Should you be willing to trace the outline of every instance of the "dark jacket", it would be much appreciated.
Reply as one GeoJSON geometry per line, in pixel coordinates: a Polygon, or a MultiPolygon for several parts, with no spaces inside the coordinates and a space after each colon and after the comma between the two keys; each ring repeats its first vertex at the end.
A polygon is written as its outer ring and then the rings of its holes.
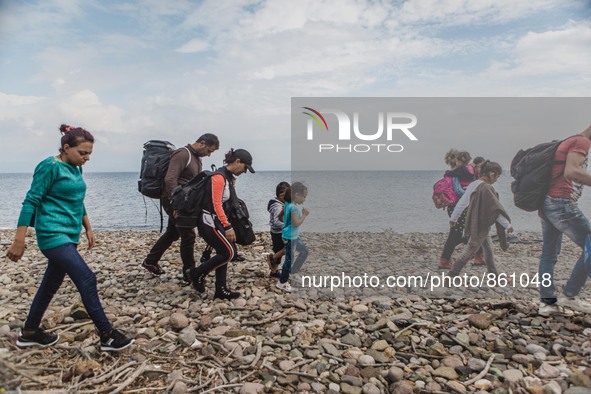
{"type": "Polygon", "coordinates": [[[177,149],[172,153],[169,166],[164,181],[164,187],[163,194],[161,199],[163,207],[168,208],[170,205],[170,200],[172,193],[176,186],[185,184],[199,173],[202,171],[202,162],[196,151],[188,144],[187,146],[177,149]]]}
{"type": "Polygon", "coordinates": [[[498,195],[492,185],[485,182],[478,186],[471,196],[465,223],[464,235],[476,238],[487,235],[491,227],[496,221],[499,215],[504,215],[510,222],[510,218],[498,199],[498,195]]]}

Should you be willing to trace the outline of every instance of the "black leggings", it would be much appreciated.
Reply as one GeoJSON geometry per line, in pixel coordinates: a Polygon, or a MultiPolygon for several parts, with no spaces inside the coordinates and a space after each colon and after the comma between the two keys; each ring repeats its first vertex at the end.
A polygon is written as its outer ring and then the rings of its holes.
{"type": "MultiPolygon", "coordinates": [[[[467,210],[464,210],[460,216],[457,222],[451,227],[446,241],[444,247],[441,257],[450,260],[456,246],[463,242],[463,235],[467,210]]],[[[455,205],[447,207],[447,211],[450,218],[453,211],[455,205]]]]}
{"type": "MultiPolygon", "coordinates": [[[[282,233],[277,233],[271,232],[272,248],[273,252],[276,253],[280,251],[285,248],[285,242],[284,242],[282,237],[282,233]]],[[[281,258],[278,259],[274,261],[276,265],[280,265],[281,263],[281,258]]]]}
{"type": "Polygon", "coordinates": [[[200,219],[198,225],[199,233],[207,243],[215,249],[216,254],[202,264],[201,266],[207,275],[214,270],[216,271],[216,288],[226,285],[227,267],[227,263],[232,260],[236,253],[235,244],[227,239],[221,222],[216,217],[215,222],[215,228],[203,223],[200,219]]]}

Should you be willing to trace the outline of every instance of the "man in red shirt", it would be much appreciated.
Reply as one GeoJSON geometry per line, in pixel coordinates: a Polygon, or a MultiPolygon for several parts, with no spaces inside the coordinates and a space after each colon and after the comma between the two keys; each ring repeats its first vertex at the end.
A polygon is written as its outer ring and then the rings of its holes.
{"type": "Polygon", "coordinates": [[[577,202],[582,192],[583,185],[591,186],[591,175],[586,171],[588,159],[588,153],[591,146],[591,126],[580,134],[566,139],[559,146],[554,157],[554,161],[559,162],[552,169],[552,182],[545,198],[543,206],[538,212],[542,223],[543,247],[539,265],[540,294],[541,302],[539,307],[538,314],[544,316],[549,316],[555,313],[566,313],[565,308],[591,314],[591,304],[580,299],[578,295],[585,283],[588,276],[583,255],[577,260],[570,277],[563,288],[562,297],[557,298],[555,294],[554,275],[554,267],[561,249],[562,235],[566,234],[570,239],[584,249],[586,237],[591,233],[591,225],[579,208],[577,202]]]}

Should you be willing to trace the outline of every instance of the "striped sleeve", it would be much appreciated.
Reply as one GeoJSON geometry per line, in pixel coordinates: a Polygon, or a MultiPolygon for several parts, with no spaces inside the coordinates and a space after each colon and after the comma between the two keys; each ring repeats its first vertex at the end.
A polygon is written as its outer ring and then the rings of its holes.
{"type": "Polygon", "coordinates": [[[220,174],[216,174],[211,177],[212,187],[212,200],[213,206],[215,213],[221,222],[225,230],[232,228],[231,224],[226,216],[224,211],[222,202],[225,185],[226,181],[224,176],[220,174]]]}

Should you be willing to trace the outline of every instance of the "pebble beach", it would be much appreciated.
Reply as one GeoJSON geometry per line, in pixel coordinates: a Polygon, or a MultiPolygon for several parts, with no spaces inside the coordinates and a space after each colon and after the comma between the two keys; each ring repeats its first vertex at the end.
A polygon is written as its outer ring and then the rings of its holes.
{"type": "MultiPolygon", "coordinates": [[[[0,392],[87,393],[335,393],[357,394],[404,393],[504,393],[561,394],[591,393],[591,316],[577,312],[570,316],[541,317],[537,314],[538,294],[533,280],[541,250],[540,233],[516,234],[507,252],[494,245],[499,272],[517,273],[506,283],[468,288],[432,287],[429,283],[406,282],[395,288],[367,285],[347,287],[302,286],[305,276],[377,277],[382,285],[388,277],[435,276],[443,274],[437,268],[446,233],[306,233],[302,235],[311,253],[301,272],[292,277],[293,294],[280,291],[270,277],[264,257],[271,245],[269,233],[258,233],[254,245],[238,248],[245,261],[229,263],[228,286],[243,296],[231,301],[213,299],[213,274],[208,278],[206,294],[201,295],[182,283],[180,254],[176,243],[160,261],[167,275],[154,278],[139,265],[158,236],[158,232],[96,231],[97,245],[88,251],[82,237],[79,250],[97,276],[99,294],[107,315],[115,327],[137,338],[134,345],[121,353],[108,354],[98,351],[98,337],[71,281],[66,279],[42,321],[45,329],[61,334],[59,343],[47,349],[20,349],[14,344],[47,263],[35,244],[34,233],[29,231],[25,255],[17,264],[4,257],[15,232],[2,229],[0,243],[0,392]]],[[[565,241],[556,269],[557,288],[565,282],[580,251],[571,241],[565,241]]],[[[486,268],[467,265],[466,274],[481,278],[486,268]]],[[[199,237],[195,250],[197,261],[205,245],[199,237]]],[[[590,300],[588,285],[580,295],[590,300]]]]}

